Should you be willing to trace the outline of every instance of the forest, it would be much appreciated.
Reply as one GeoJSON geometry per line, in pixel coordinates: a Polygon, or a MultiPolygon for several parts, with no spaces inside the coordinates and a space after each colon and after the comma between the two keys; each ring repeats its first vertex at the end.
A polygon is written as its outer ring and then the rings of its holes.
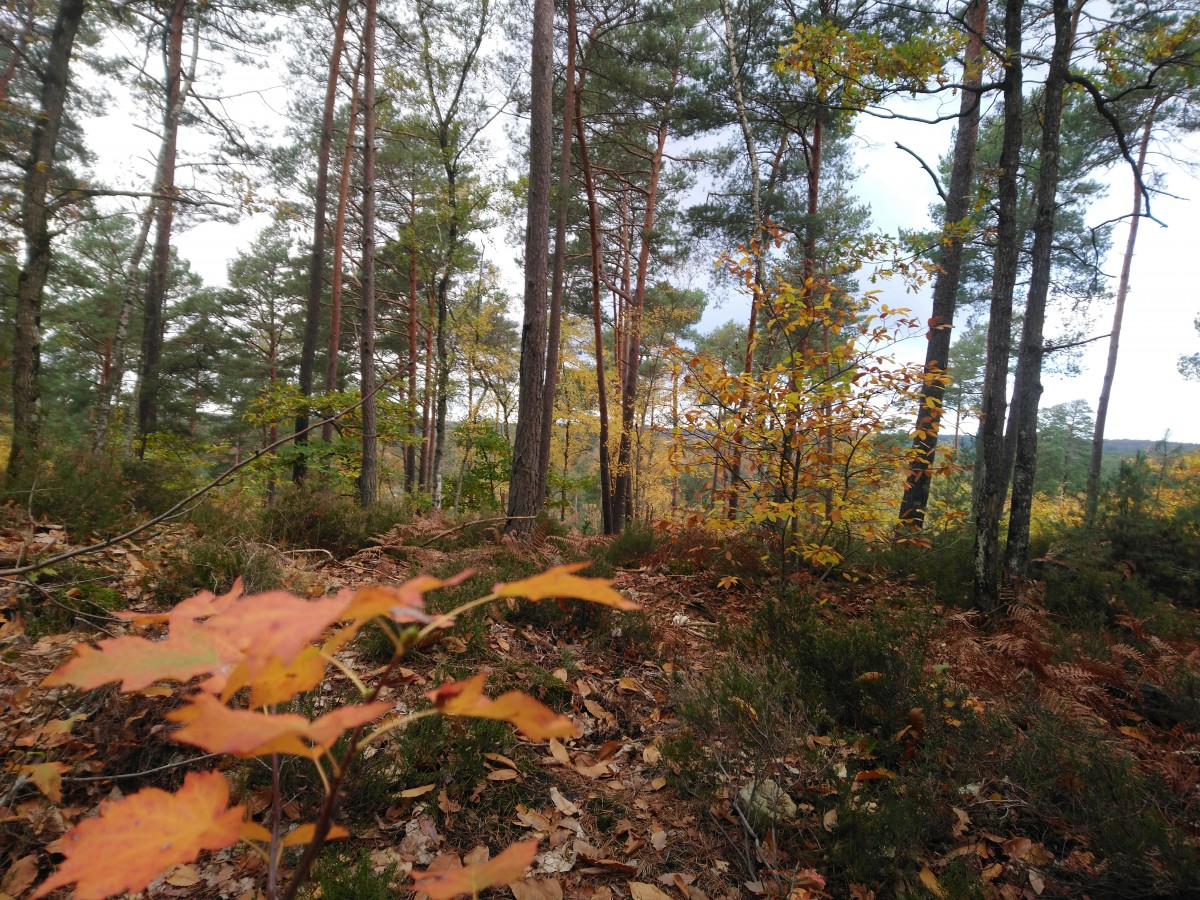
{"type": "Polygon", "coordinates": [[[492,897],[556,900],[1200,897],[1200,446],[1193,402],[1200,377],[1200,301],[1185,279],[1200,89],[1200,2],[1176,0],[0,0],[0,718],[0,898],[128,896],[253,900],[492,897]]]}

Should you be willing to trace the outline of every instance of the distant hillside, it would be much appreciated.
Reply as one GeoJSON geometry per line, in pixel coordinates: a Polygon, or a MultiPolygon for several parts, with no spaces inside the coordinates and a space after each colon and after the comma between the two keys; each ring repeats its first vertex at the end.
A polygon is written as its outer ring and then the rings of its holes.
{"type": "MultiPolygon", "coordinates": [[[[1105,439],[1104,444],[1104,453],[1119,455],[1123,457],[1136,455],[1140,451],[1147,453],[1154,452],[1160,441],[1156,439],[1105,439]]],[[[1179,450],[1188,451],[1200,449],[1200,443],[1168,442],[1168,448],[1173,451],[1179,450]]],[[[962,434],[959,439],[960,448],[965,449],[973,447],[975,440],[974,435],[962,434]]],[[[953,443],[953,435],[941,435],[938,442],[948,446],[953,443]]]]}

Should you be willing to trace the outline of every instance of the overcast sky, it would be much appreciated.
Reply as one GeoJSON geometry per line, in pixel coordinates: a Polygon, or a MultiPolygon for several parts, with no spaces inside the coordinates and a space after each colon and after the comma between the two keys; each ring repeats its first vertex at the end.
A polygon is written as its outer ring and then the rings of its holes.
{"type": "MultiPolygon", "coordinates": [[[[1200,225],[1195,201],[1161,196],[1153,200],[1153,212],[1168,228],[1147,221],[1141,226],[1106,434],[1110,438],[1160,439],[1169,429],[1172,440],[1200,443],[1200,382],[1186,382],[1175,367],[1179,355],[1200,352],[1200,337],[1192,323],[1200,312],[1200,277],[1191,269],[1200,253],[1200,225]]],[[[857,160],[861,173],[855,190],[871,208],[876,229],[894,234],[899,227],[914,229],[929,225],[928,210],[936,195],[930,180],[912,157],[893,146],[899,140],[932,164],[949,148],[951,127],[859,118],[857,160]]],[[[105,182],[142,191],[150,176],[156,139],[138,126],[142,116],[118,96],[109,115],[86,122],[90,145],[97,156],[96,175],[105,182]]],[[[238,224],[204,223],[178,235],[176,246],[208,284],[224,284],[226,265],[269,220],[261,215],[244,215],[238,224]]],[[[283,129],[288,95],[281,60],[272,71],[232,69],[224,77],[242,90],[257,89],[228,103],[229,112],[241,119],[283,129]]],[[[1081,398],[1096,407],[1108,345],[1103,339],[1085,347],[1082,373],[1075,378],[1046,375],[1042,407],[1081,398]]],[[[1133,201],[1129,167],[1118,167],[1110,174],[1108,195],[1090,208],[1088,222],[1096,223],[1128,214],[1133,201]]],[[[522,283],[515,259],[519,250],[505,243],[503,225],[485,238],[487,254],[500,268],[514,297],[519,298],[522,283]]],[[[712,296],[701,327],[712,328],[730,319],[744,322],[749,302],[723,288],[712,296]]],[[[1166,189],[1181,198],[1200,196],[1200,183],[1168,159],[1151,159],[1166,175],[1166,189]]],[[[1104,271],[1116,278],[1128,228],[1124,223],[1117,225],[1104,271]]],[[[887,303],[911,307],[923,319],[929,315],[928,290],[922,295],[884,294],[887,303]]],[[[1098,304],[1092,314],[1091,335],[1105,335],[1111,328],[1111,304],[1098,304]]],[[[490,130],[495,159],[509,156],[500,122],[490,130]]],[[[915,339],[900,349],[911,359],[924,359],[924,339],[915,339]]],[[[1195,158],[1200,140],[1171,150],[1177,158],[1195,158]]],[[[706,287],[708,266],[697,265],[688,277],[706,287]]],[[[195,138],[184,132],[181,146],[195,149],[195,138]]]]}

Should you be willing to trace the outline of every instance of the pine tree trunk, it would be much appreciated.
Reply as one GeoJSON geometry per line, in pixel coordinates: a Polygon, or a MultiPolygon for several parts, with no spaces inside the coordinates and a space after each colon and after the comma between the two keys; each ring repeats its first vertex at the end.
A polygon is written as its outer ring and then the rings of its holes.
{"type": "Polygon", "coordinates": [[[999,607],[999,530],[1006,482],[1003,439],[1009,352],[1011,344],[1012,304],[1020,252],[1017,218],[1018,173],[1022,135],[1022,0],[1007,0],[1005,11],[1005,34],[1006,70],[1003,84],[1004,124],[998,191],[998,217],[993,285],[977,449],[978,484],[973,584],[975,606],[990,614],[999,607]]]}
{"type": "Polygon", "coordinates": [[[378,481],[376,403],[374,394],[376,387],[375,360],[375,155],[376,0],[367,0],[363,30],[364,80],[363,141],[363,193],[362,292],[360,356],[360,388],[363,401],[361,409],[362,423],[362,453],[359,483],[360,501],[364,509],[373,506],[377,498],[378,481]]]}
{"type": "Polygon", "coordinates": [[[299,370],[299,390],[306,402],[295,422],[297,456],[293,466],[293,482],[299,486],[305,479],[307,466],[304,450],[308,443],[309,405],[307,401],[312,393],[316,353],[320,327],[321,305],[324,283],[328,183],[333,133],[333,123],[349,5],[349,0],[340,0],[337,14],[318,143],[313,226],[309,265],[305,324],[299,370]]]}
{"type": "Polygon", "coordinates": [[[1096,412],[1086,490],[1086,521],[1089,527],[1095,524],[1098,508],[1104,436],[1108,409],[1118,356],[1125,304],[1129,288],[1131,269],[1143,204],[1142,179],[1155,116],[1163,98],[1157,96],[1147,116],[1140,144],[1134,183],[1134,199],[1131,221],[1118,284],[1105,373],[1096,412]]]}
{"type": "Polygon", "coordinates": [[[554,406],[558,384],[561,335],[562,298],[564,286],[565,259],[572,158],[572,133],[574,126],[576,50],[573,36],[577,29],[575,0],[568,0],[568,39],[564,94],[562,141],[561,146],[554,256],[546,355],[545,385],[543,392],[543,426],[540,438],[539,461],[539,496],[546,497],[549,469],[551,440],[554,429],[554,406]]]}
{"type": "MultiPolygon", "coordinates": [[[[761,177],[757,149],[750,126],[742,87],[740,62],[737,57],[729,0],[721,0],[721,10],[735,105],[749,164],[751,219],[747,247],[754,255],[754,275],[743,371],[748,376],[752,372],[756,340],[757,316],[764,286],[766,254],[765,241],[759,241],[765,224],[761,206],[761,177]]],[[[736,486],[741,477],[741,448],[735,448],[730,465],[730,483],[736,486]]],[[[736,489],[730,492],[727,515],[732,519],[736,514],[739,498],[736,489]]],[[[739,410],[739,419],[744,413],[744,402],[739,410]]]]}
{"type": "Polygon", "coordinates": [[[944,212],[943,241],[938,258],[939,270],[935,280],[922,387],[906,487],[899,511],[900,527],[918,530],[923,527],[931,488],[932,470],[943,411],[946,385],[941,379],[949,369],[949,353],[964,250],[965,227],[970,208],[975,169],[982,95],[979,90],[982,80],[982,36],[986,23],[988,0],[972,0],[965,16],[969,35],[964,60],[963,84],[951,175],[944,212]]]}
{"type": "Polygon", "coordinates": [[[599,467],[602,533],[614,534],[612,511],[612,484],[609,445],[610,438],[601,309],[601,283],[600,220],[593,173],[591,168],[582,116],[581,104],[577,104],[575,110],[577,139],[579,143],[581,163],[587,201],[591,273],[592,315],[598,403],[599,429],[599,467]]]}
{"type": "MultiPolygon", "coordinates": [[[[632,435],[641,348],[640,328],[647,284],[651,237],[655,223],[656,203],[672,105],[669,101],[664,108],[657,132],[655,149],[650,162],[650,178],[645,197],[646,206],[644,212],[634,288],[625,344],[625,355],[621,381],[621,417],[622,425],[618,453],[613,523],[614,531],[618,533],[623,530],[632,505],[632,435]]],[[[678,70],[672,72],[672,91],[677,81],[678,70]]]]}
{"type": "Polygon", "coordinates": [[[85,6],[84,0],[62,0],[53,31],[42,78],[40,113],[34,125],[22,185],[21,223],[25,245],[25,260],[18,277],[13,352],[13,429],[7,472],[10,482],[23,477],[38,446],[39,434],[40,315],[43,295],[51,261],[51,242],[47,199],[68,87],[70,62],[74,43],[85,6]]]}
{"type": "Polygon", "coordinates": [[[1004,559],[1005,578],[1014,582],[1024,579],[1028,568],[1031,517],[1036,467],[1038,406],[1043,389],[1041,378],[1044,353],[1044,325],[1049,294],[1061,149],[1060,143],[1065,87],[1074,39],[1070,0],[1052,0],[1055,39],[1045,86],[1045,106],[1042,118],[1042,133],[1030,278],[1014,387],[1013,414],[1016,442],[1009,524],[1004,559]]]}
{"type": "Polygon", "coordinates": [[[415,222],[416,214],[416,198],[414,189],[411,201],[413,231],[409,250],[408,287],[408,357],[407,364],[408,394],[413,413],[413,421],[410,431],[410,439],[405,451],[405,489],[409,494],[416,488],[418,480],[416,465],[418,432],[415,415],[417,399],[417,334],[419,326],[418,311],[417,260],[417,252],[415,222]]]}
{"type": "MultiPolygon", "coordinates": [[[[353,164],[354,137],[359,109],[359,85],[362,67],[361,53],[355,70],[349,107],[349,114],[341,165],[338,201],[334,230],[330,290],[330,324],[327,349],[324,390],[327,394],[338,390],[343,288],[343,268],[345,252],[345,237],[353,164]]],[[[322,426],[322,440],[326,443],[333,441],[334,427],[331,421],[322,426]]]]}
{"type": "Polygon", "coordinates": [[[546,302],[553,121],[552,102],[553,0],[535,0],[531,66],[530,159],[525,254],[524,301],[519,378],[518,418],[510,482],[507,532],[516,534],[528,532],[532,526],[532,519],[542,508],[544,497],[540,490],[542,430],[545,426],[543,397],[546,374],[546,302]]]}
{"type": "Polygon", "coordinates": [[[171,236],[174,213],[175,175],[179,126],[180,118],[178,114],[183,75],[182,64],[182,41],[184,24],[185,0],[176,0],[168,27],[167,48],[167,93],[164,111],[164,148],[162,180],[156,191],[162,195],[156,209],[155,240],[143,309],[142,355],[137,403],[138,411],[139,457],[144,455],[147,436],[158,429],[158,404],[161,387],[160,368],[164,337],[164,310],[170,261],[171,236]]]}

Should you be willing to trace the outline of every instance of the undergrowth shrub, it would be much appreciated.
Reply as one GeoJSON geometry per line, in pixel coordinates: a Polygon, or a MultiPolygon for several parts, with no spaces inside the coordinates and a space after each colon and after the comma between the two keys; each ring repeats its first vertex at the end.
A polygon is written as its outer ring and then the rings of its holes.
{"type": "MultiPolygon", "coordinates": [[[[169,733],[172,740],[198,747],[208,754],[271,762],[243,770],[246,788],[270,771],[270,797],[262,823],[244,805],[230,805],[233,786],[220,768],[187,773],[175,794],[151,788],[103,803],[98,816],[83,819],[57,846],[65,860],[34,894],[36,898],[73,883],[81,896],[104,897],[144,888],[165,869],[194,860],[200,853],[250,841],[269,862],[267,898],[294,897],[328,840],[349,834],[334,822],[340,810],[348,823],[377,820],[408,773],[433,775],[456,793],[487,783],[483,749],[512,740],[504,723],[513,723],[531,741],[577,736],[577,725],[526,694],[510,690],[495,700],[483,693],[486,675],[441,683],[415,708],[381,696],[398,688],[405,654],[475,606],[505,597],[581,599],[626,609],[635,608],[603,581],[575,576],[578,566],[561,566],[530,578],[496,586],[490,594],[457,608],[449,618],[428,615],[422,595],[440,586],[435,578],[419,578],[397,588],[370,587],[312,601],[276,592],[246,596],[236,589],[225,596],[195,595],[147,624],[166,624],[166,636],[157,642],[133,633],[80,648],[43,683],[89,689],[118,682],[123,692],[140,692],[155,682],[170,681],[192,686],[166,693],[169,719],[184,726],[169,733]],[[386,665],[360,678],[338,664],[343,678],[325,682],[332,656],[370,622],[388,630],[395,650],[386,665]],[[319,782],[308,811],[315,819],[294,829],[279,811],[290,796],[306,790],[301,761],[314,765],[306,783],[319,782]],[[288,846],[304,847],[282,884],[276,877],[276,862],[288,846]],[[110,864],[114,839],[122,842],[122,867],[110,864]]],[[[521,879],[536,856],[537,840],[516,843],[484,865],[411,875],[429,894],[447,897],[521,879]]],[[[531,766],[489,794],[489,801],[507,817],[519,802],[531,802],[533,782],[544,777],[531,766]]],[[[59,800],[42,765],[14,768],[53,800],[59,800]]],[[[474,815],[480,810],[476,787],[466,797],[474,815]]],[[[355,881],[347,890],[374,890],[355,881]]]]}
{"type": "Polygon", "coordinates": [[[288,486],[280,490],[260,514],[261,530],[263,538],[289,548],[327,550],[336,557],[348,556],[369,545],[372,537],[411,517],[411,508],[401,503],[379,502],[366,511],[352,498],[317,488],[288,486]]]}

